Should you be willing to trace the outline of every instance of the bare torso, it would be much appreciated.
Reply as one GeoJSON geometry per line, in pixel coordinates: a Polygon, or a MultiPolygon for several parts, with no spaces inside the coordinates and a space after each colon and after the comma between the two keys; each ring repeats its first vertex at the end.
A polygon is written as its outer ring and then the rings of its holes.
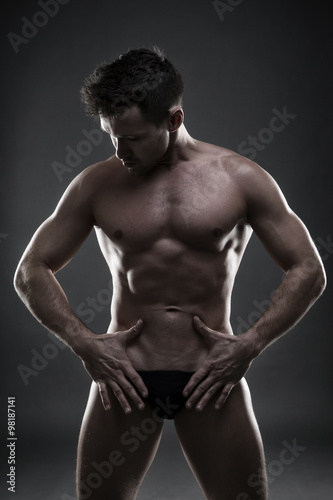
{"type": "Polygon", "coordinates": [[[193,316],[198,315],[209,327],[232,334],[229,320],[231,295],[234,279],[242,256],[253,229],[246,223],[247,207],[236,183],[234,174],[238,167],[238,156],[228,150],[196,141],[196,153],[192,161],[179,162],[171,168],[159,165],[149,174],[142,176],[131,175],[115,157],[97,166],[92,173],[94,189],[92,206],[97,237],[103,254],[109,266],[113,280],[112,318],[108,332],[124,330],[131,326],[141,317],[144,322],[144,329],[138,340],[128,347],[127,352],[136,370],[170,369],[197,370],[207,354],[207,346],[193,326],[193,316]]]}

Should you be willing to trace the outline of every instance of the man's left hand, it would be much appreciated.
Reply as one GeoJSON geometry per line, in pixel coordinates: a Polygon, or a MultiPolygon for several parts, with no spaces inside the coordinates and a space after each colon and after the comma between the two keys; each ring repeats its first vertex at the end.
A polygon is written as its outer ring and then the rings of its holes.
{"type": "Polygon", "coordinates": [[[242,378],[249,368],[254,357],[248,342],[246,342],[246,336],[237,336],[216,331],[208,327],[195,315],[193,321],[196,330],[203,336],[209,345],[209,352],[201,368],[195,372],[184,389],[183,393],[185,397],[191,394],[186,403],[186,408],[192,408],[196,403],[196,410],[201,411],[213,396],[220,393],[215,405],[216,409],[220,409],[228,397],[232,389],[242,378]]]}

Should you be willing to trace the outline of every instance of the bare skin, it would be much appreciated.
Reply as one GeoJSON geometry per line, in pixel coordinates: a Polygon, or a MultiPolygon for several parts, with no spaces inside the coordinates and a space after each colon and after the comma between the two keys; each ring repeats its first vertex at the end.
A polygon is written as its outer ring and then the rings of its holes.
{"type": "MultiPolygon", "coordinates": [[[[254,359],[269,345],[295,325],[319,296],[325,287],[325,275],[318,254],[304,225],[288,206],[275,181],[259,166],[231,151],[192,139],[184,127],[182,109],[174,108],[160,128],[146,121],[138,108],[134,107],[117,119],[101,118],[101,126],[110,135],[116,150],[115,156],[85,170],[70,185],[52,216],[40,227],[27,249],[17,270],[15,283],[18,293],[35,316],[68,345],[81,358],[86,369],[94,381],[81,431],[78,456],[78,498],[84,500],[84,494],[80,487],[94,470],[92,465],[106,459],[112,449],[119,449],[119,436],[145,419],[154,419],[153,409],[143,401],[148,390],[136,370],[182,370],[195,372],[184,390],[188,403],[175,419],[175,426],[186,457],[208,500],[223,500],[266,499],[263,449],[244,376],[254,359]],[[113,278],[112,319],[106,335],[94,335],[74,314],[54,274],[70,261],[93,227],[113,278]],[[253,230],[286,276],[263,317],[244,334],[234,337],[229,319],[232,288],[241,259],[253,230]],[[259,488],[250,487],[247,480],[255,472],[261,477],[259,488]]],[[[163,424],[155,419],[156,428],[122,464],[91,493],[91,500],[106,500],[107,496],[123,500],[134,499],[158,446],[163,424]]]]}

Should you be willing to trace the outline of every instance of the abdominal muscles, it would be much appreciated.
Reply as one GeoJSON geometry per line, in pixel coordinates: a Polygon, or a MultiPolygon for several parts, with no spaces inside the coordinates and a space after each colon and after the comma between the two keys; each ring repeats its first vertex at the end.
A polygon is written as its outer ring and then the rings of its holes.
{"type": "Polygon", "coordinates": [[[133,341],[128,343],[127,348],[127,354],[136,370],[176,370],[195,371],[202,363],[208,352],[208,347],[206,343],[199,333],[193,327],[193,314],[180,309],[164,308],[165,309],[145,310],[138,310],[138,315],[143,321],[143,329],[139,336],[133,341]]]}
{"type": "Polygon", "coordinates": [[[175,255],[162,259],[160,254],[155,259],[153,254],[138,257],[137,262],[133,261],[124,266],[128,269],[126,273],[119,272],[120,267],[112,270],[114,289],[111,312],[112,318],[109,333],[127,329],[136,323],[138,319],[143,319],[143,330],[135,340],[128,343],[127,354],[136,370],[180,370],[191,371],[199,368],[208,354],[209,344],[203,335],[194,328],[193,317],[196,315],[211,328],[232,334],[229,322],[230,274],[226,268],[226,261],[208,251],[207,256],[197,255],[192,251],[191,253],[175,255]],[[172,257],[176,257],[172,263],[172,257]]]}

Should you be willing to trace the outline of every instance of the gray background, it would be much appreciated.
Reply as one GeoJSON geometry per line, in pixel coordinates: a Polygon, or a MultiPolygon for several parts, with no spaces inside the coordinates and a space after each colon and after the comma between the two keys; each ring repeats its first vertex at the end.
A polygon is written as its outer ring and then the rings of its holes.
{"type": "MultiPolygon", "coordinates": [[[[6,460],[6,408],[8,396],[16,396],[17,424],[17,500],[60,500],[74,494],[75,447],[90,381],[79,360],[68,350],[55,347],[47,333],[28,313],[13,291],[12,280],[18,260],[36,228],[52,212],[65,188],[80,170],[114,153],[106,136],[77,160],[80,164],[58,178],[53,168],[54,162],[66,163],[66,147],[77,149],[85,138],[83,130],[97,129],[98,124],[86,117],[79,100],[79,89],[84,79],[101,60],[112,60],[127,49],[158,44],[182,73],[185,81],[185,123],[190,133],[196,138],[236,150],[250,135],[257,136],[268,125],[275,109],[298,115],[256,153],[255,160],[276,178],[292,207],[306,224],[323,257],[329,278],[333,266],[332,229],[332,175],[331,171],[332,119],[332,33],[328,2],[298,1],[231,1],[222,21],[211,1],[114,1],[71,0],[52,18],[15,51],[7,36],[10,31],[22,37],[23,17],[43,24],[43,18],[35,13],[42,10],[37,2],[15,0],[1,4],[7,13],[1,19],[2,88],[2,109],[1,224],[0,228],[2,368],[1,423],[1,498],[14,498],[7,491],[4,478],[8,468],[6,460]],[[19,364],[31,369],[35,351],[50,358],[24,381],[18,370],[19,364]]],[[[256,360],[248,373],[255,409],[266,447],[271,483],[271,500],[328,499],[332,494],[332,371],[331,367],[332,331],[330,319],[331,291],[329,285],[324,295],[297,327],[256,360]],[[291,465],[277,464],[285,440],[305,448],[291,465]]],[[[57,275],[74,309],[87,310],[87,297],[96,298],[100,311],[83,317],[94,332],[103,333],[108,323],[109,277],[93,233],[69,266],[57,275]]],[[[281,279],[281,274],[253,236],[240,270],[234,291],[232,317],[235,333],[241,333],[257,317],[261,308],[281,279]]],[[[168,500],[204,499],[183,458],[175,437],[172,423],[167,423],[160,450],[140,492],[139,499],[168,500]]]]}

